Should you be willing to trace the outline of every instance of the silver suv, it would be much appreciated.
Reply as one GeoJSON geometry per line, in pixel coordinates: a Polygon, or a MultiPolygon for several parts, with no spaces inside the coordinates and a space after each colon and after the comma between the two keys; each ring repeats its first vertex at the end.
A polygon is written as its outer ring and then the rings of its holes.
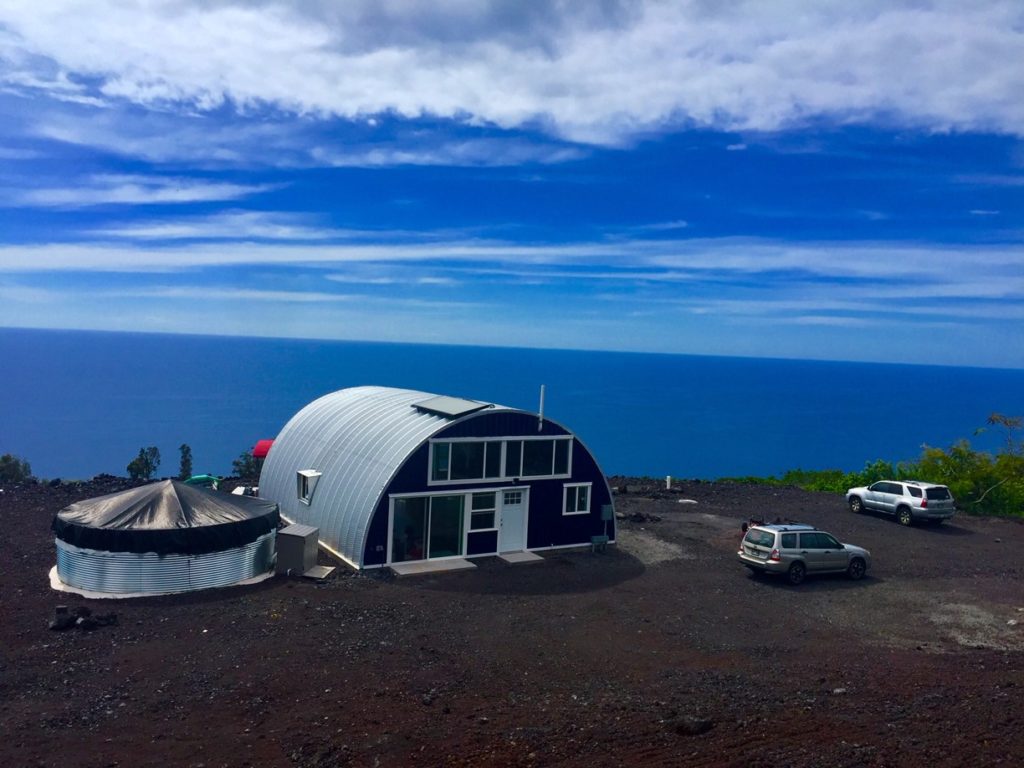
{"type": "Polygon", "coordinates": [[[883,480],[866,487],[851,488],[847,493],[846,497],[851,510],[856,513],[871,510],[894,514],[902,525],[910,525],[917,520],[927,520],[941,522],[952,517],[955,512],[955,502],[947,486],[909,480],[901,481],[883,480]]]}
{"type": "Polygon", "coordinates": [[[830,534],[805,524],[764,524],[751,526],[744,535],[738,554],[741,563],[757,573],[785,574],[792,585],[802,584],[807,574],[845,572],[853,580],[862,578],[872,563],[868,550],[853,545],[841,543],[830,534]]]}

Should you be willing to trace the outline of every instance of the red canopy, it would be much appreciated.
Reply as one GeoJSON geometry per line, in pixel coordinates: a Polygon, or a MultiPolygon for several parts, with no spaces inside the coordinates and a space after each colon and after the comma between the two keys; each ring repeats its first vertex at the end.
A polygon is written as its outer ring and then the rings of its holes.
{"type": "Polygon", "coordinates": [[[274,441],[271,439],[265,439],[257,441],[252,451],[253,457],[261,459],[266,457],[274,441]]]}

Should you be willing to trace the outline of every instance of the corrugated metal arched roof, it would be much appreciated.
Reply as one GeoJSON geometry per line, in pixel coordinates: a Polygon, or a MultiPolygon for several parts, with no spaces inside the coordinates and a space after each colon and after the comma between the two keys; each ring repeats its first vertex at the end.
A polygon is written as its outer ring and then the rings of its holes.
{"type": "MultiPolygon", "coordinates": [[[[418,391],[380,387],[357,387],[340,390],[324,396],[306,406],[289,421],[275,440],[264,465],[260,480],[260,496],[278,502],[283,516],[293,521],[319,527],[320,540],[357,567],[363,565],[363,547],[374,510],[394,474],[417,448],[434,434],[458,421],[418,409],[414,405],[439,396],[418,391]],[[302,470],[315,470],[321,473],[309,505],[298,499],[296,473],[302,470]]],[[[514,410],[492,404],[488,410],[514,410]]]]}

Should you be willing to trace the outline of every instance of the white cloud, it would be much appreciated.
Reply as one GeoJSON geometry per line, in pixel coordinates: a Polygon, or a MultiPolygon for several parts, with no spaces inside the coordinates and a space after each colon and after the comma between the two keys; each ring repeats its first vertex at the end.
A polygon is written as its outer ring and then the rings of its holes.
{"type": "Polygon", "coordinates": [[[134,288],[118,291],[115,295],[119,297],[130,297],[156,299],[178,299],[204,301],[282,302],[299,303],[347,302],[361,297],[312,291],[292,291],[237,288],[208,288],[189,286],[175,286],[155,288],[134,288]]]}
{"type": "Polygon", "coordinates": [[[129,223],[90,230],[89,235],[100,237],[143,240],[224,239],[237,240],[255,239],[266,240],[291,240],[310,241],[362,236],[376,233],[309,226],[307,222],[308,217],[294,214],[245,211],[229,211],[223,213],[186,219],[158,220],[129,223]]]}
{"type": "Polygon", "coordinates": [[[438,165],[453,165],[487,167],[513,166],[528,163],[553,164],[578,159],[585,155],[578,148],[508,139],[472,139],[459,141],[442,141],[434,145],[423,142],[421,146],[395,142],[387,144],[376,143],[371,145],[347,144],[314,147],[309,153],[310,159],[318,164],[339,167],[375,167],[401,165],[433,166],[438,165]]]}
{"type": "MultiPolygon", "coordinates": [[[[189,285],[175,285],[156,287],[134,287],[112,291],[93,291],[93,298],[133,298],[187,302],[226,302],[292,304],[356,304],[364,308],[368,305],[383,306],[389,309],[468,309],[485,305],[468,301],[435,300],[390,296],[378,296],[363,294],[338,294],[319,291],[275,290],[229,287],[209,287],[189,285]]],[[[61,292],[51,291],[50,296],[60,296],[61,292]]]]}
{"type": "MultiPolygon", "coordinates": [[[[427,292],[459,285],[464,298],[494,293],[494,282],[500,282],[502,296],[539,297],[535,286],[553,286],[564,299],[563,285],[577,286],[589,297],[680,308],[712,315],[857,315],[947,316],[969,322],[973,317],[1016,322],[1024,312],[1024,246],[954,246],[832,242],[798,244],[724,238],[719,240],[636,240],[609,244],[604,241],[549,245],[527,245],[498,241],[453,240],[449,241],[341,243],[223,242],[156,247],[127,244],[0,245],[0,274],[22,275],[21,286],[49,286],[60,274],[125,273],[117,280],[130,288],[137,275],[223,269],[240,266],[265,269],[274,276],[312,274],[339,284],[412,288],[427,292]],[[588,286],[602,286],[597,297],[588,286]]],[[[339,294],[314,290],[278,289],[276,283],[249,296],[243,288],[211,288],[208,298],[271,299],[316,303],[340,301],[339,294]]],[[[163,298],[173,298],[173,289],[163,289],[163,298]]]]}
{"type": "Polygon", "coordinates": [[[689,225],[687,221],[683,220],[676,220],[672,221],[662,222],[638,226],[635,229],[643,231],[654,231],[654,232],[678,230],[687,228],[689,225]]]}
{"type": "Polygon", "coordinates": [[[483,3],[454,0],[439,5],[404,2],[167,3],[52,0],[46,3],[7,4],[0,12],[0,81],[7,90],[44,92],[58,99],[122,101],[159,109],[211,111],[226,106],[250,114],[268,107],[313,119],[334,115],[373,126],[374,116],[433,117],[504,127],[539,126],[574,141],[614,144],[653,131],[691,126],[731,130],[774,130],[821,119],[839,124],[875,122],[939,131],[974,130],[1024,135],[1024,6],[1002,0],[916,2],[790,0],[784,3],[635,2],[483,3]]]}
{"type": "Polygon", "coordinates": [[[58,207],[75,208],[109,204],[134,205],[175,204],[235,200],[272,189],[274,185],[246,185],[181,178],[133,175],[94,175],[73,186],[61,188],[43,188],[0,191],[0,201],[16,207],[58,207]]]}
{"type": "Polygon", "coordinates": [[[43,157],[42,153],[34,150],[5,147],[0,147],[0,160],[34,160],[43,157]]]}

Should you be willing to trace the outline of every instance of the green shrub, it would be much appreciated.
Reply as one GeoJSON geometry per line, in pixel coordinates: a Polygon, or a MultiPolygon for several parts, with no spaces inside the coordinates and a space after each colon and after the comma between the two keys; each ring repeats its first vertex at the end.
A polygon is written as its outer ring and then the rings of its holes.
{"type": "Polygon", "coordinates": [[[0,457],[0,482],[7,483],[18,483],[26,481],[32,477],[31,468],[29,462],[21,458],[8,453],[0,457]]]}
{"type": "Polygon", "coordinates": [[[925,446],[917,461],[903,461],[896,464],[880,459],[867,463],[861,472],[844,472],[838,469],[812,470],[797,469],[788,471],[779,478],[723,478],[724,481],[753,482],[771,485],[791,485],[814,491],[845,493],[849,488],[869,485],[881,479],[907,480],[911,479],[947,485],[956,500],[958,508],[966,513],[1024,516],[1024,443],[1017,435],[1024,427],[1024,418],[993,413],[988,417],[987,424],[1003,429],[1006,433],[1004,447],[995,454],[974,450],[967,439],[959,440],[946,449],[925,446]]]}
{"type": "Polygon", "coordinates": [[[261,468],[261,462],[254,457],[250,451],[243,451],[236,460],[232,461],[233,472],[236,477],[247,479],[254,479],[259,477],[261,468]]]}

